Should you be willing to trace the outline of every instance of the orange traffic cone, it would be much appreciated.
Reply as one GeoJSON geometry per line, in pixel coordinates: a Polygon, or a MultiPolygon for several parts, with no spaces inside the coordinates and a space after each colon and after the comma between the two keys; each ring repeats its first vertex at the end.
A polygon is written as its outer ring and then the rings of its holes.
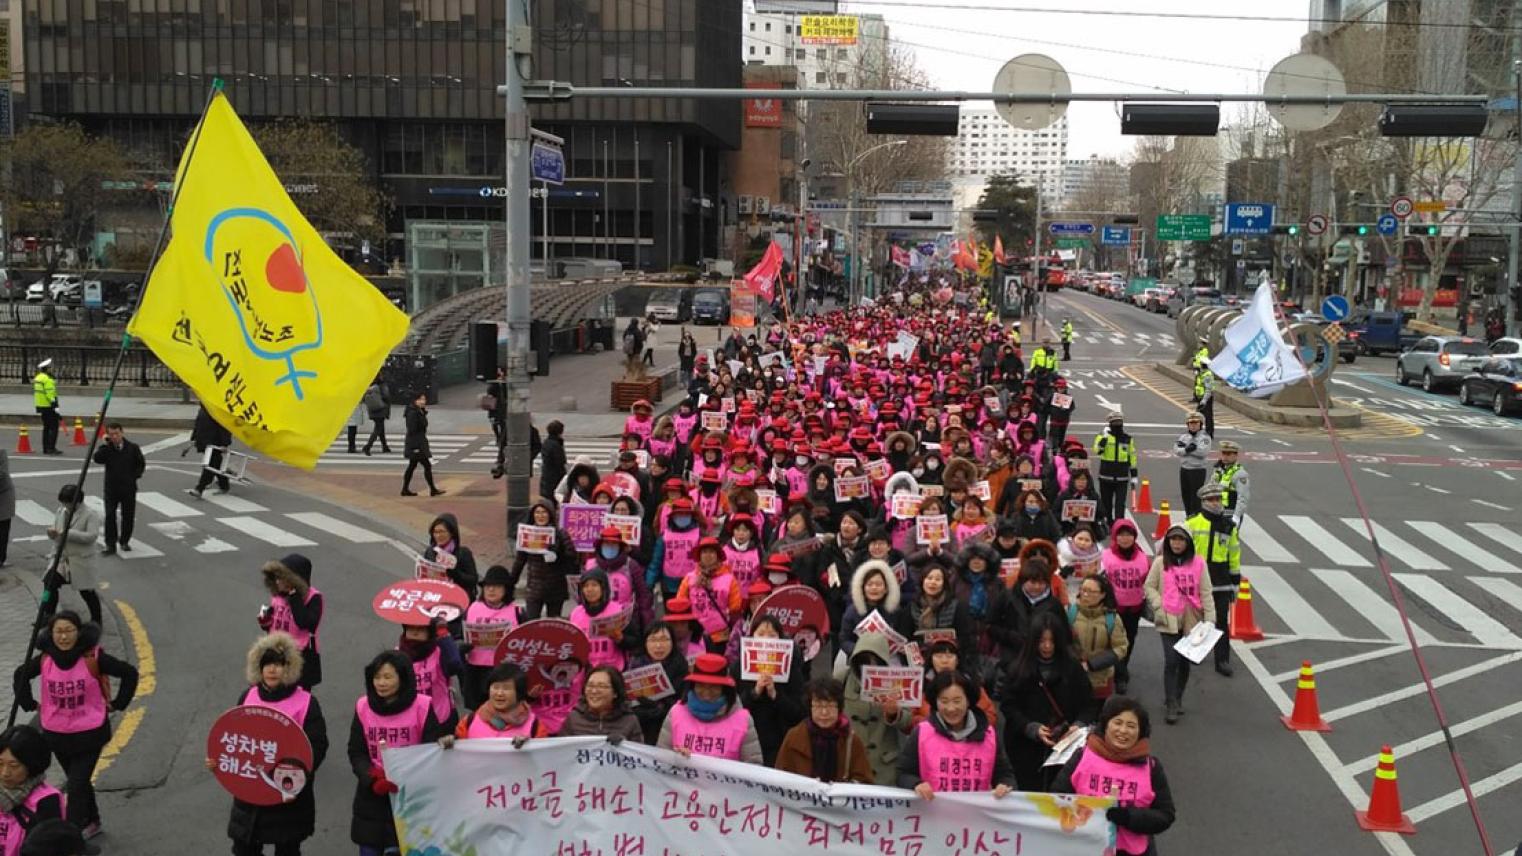
{"type": "Polygon", "coordinates": [[[1147,514],[1154,513],[1153,502],[1151,496],[1149,480],[1143,479],[1141,482],[1141,487],[1135,499],[1133,507],[1133,511],[1139,514],[1147,514]]]}
{"type": "Polygon", "coordinates": [[[1310,661],[1303,661],[1297,686],[1297,691],[1293,710],[1290,716],[1281,716],[1281,721],[1289,730],[1328,732],[1333,729],[1322,719],[1317,700],[1314,676],[1310,661]]]}
{"type": "Polygon", "coordinates": [[[18,454],[29,454],[33,452],[29,439],[27,426],[20,426],[18,434],[18,441],[16,450],[18,454]]]}
{"type": "Polygon", "coordinates": [[[1368,810],[1355,812],[1357,823],[1365,831],[1392,832],[1410,835],[1416,831],[1410,818],[1402,813],[1397,784],[1397,776],[1392,749],[1389,745],[1384,745],[1380,752],[1368,810]]]}
{"type": "Polygon", "coordinates": [[[83,426],[81,417],[76,417],[74,424],[74,431],[72,445],[79,446],[87,445],[88,441],[83,426]]]}
{"type": "Polygon", "coordinates": [[[1152,537],[1155,540],[1159,540],[1164,536],[1171,525],[1171,518],[1170,509],[1168,501],[1164,500],[1161,503],[1157,526],[1152,537]]]}
{"type": "Polygon", "coordinates": [[[1262,630],[1256,625],[1253,611],[1251,583],[1245,576],[1240,580],[1238,597],[1232,604],[1229,619],[1231,640],[1250,641],[1257,641],[1265,638],[1262,630]]]}

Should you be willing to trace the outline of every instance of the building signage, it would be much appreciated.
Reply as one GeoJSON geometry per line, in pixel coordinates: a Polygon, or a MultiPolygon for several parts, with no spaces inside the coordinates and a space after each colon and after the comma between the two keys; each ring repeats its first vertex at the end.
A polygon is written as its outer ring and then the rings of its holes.
{"type": "Polygon", "coordinates": [[[834,15],[838,10],[838,0],[755,0],[755,12],[762,14],[803,14],[834,15]]]}
{"type": "Polygon", "coordinates": [[[531,146],[531,176],[533,180],[559,185],[565,182],[565,162],[561,147],[536,139],[531,146]]]}
{"type": "MultiPolygon", "coordinates": [[[[750,128],[776,128],[782,125],[782,101],[772,98],[758,98],[745,101],[745,127],[750,128]]],[[[746,89],[780,89],[780,83],[770,83],[752,82],[745,85],[746,89]]]]}
{"type": "Polygon", "coordinates": [[[805,15],[800,18],[799,31],[802,43],[810,45],[856,45],[859,37],[859,20],[856,16],[842,15],[805,15]]]}

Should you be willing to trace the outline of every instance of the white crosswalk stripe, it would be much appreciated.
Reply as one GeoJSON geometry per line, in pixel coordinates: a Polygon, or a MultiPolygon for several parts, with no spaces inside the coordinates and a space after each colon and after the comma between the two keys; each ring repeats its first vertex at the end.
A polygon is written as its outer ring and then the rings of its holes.
{"type": "Polygon", "coordinates": [[[137,497],[138,505],[147,507],[168,517],[175,518],[201,516],[204,512],[169,497],[162,492],[140,492],[137,497]]]}
{"type": "Polygon", "coordinates": [[[1422,575],[1398,573],[1394,577],[1412,593],[1437,609],[1475,637],[1479,641],[1489,646],[1509,648],[1522,648],[1522,640],[1513,634],[1500,622],[1474,604],[1445,587],[1433,577],[1422,575]]]}
{"type": "MultiPolygon", "coordinates": [[[[1398,611],[1385,599],[1386,595],[1371,588],[1365,582],[1347,571],[1334,569],[1315,569],[1311,574],[1326,584],[1360,615],[1377,629],[1385,640],[1406,639],[1398,611]]],[[[1422,644],[1431,644],[1437,640],[1418,624],[1413,629],[1418,642],[1422,644]]]]}
{"type": "Polygon", "coordinates": [[[1335,639],[1346,635],[1339,632],[1314,609],[1304,598],[1271,567],[1243,565],[1242,574],[1250,581],[1254,594],[1254,601],[1271,604],[1273,612],[1278,615],[1295,635],[1308,638],[1325,639],[1335,639]]]}
{"type": "Polygon", "coordinates": [[[297,512],[284,515],[303,523],[315,529],[328,532],[354,543],[382,543],[388,540],[387,536],[350,524],[320,512],[297,512]]]}
{"type": "Polygon", "coordinates": [[[1278,564],[1292,564],[1297,562],[1295,556],[1285,549],[1278,540],[1268,537],[1259,526],[1255,517],[1249,515],[1244,521],[1239,534],[1239,538],[1246,549],[1264,562],[1278,564]]]}
{"type": "Polygon", "coordinates": [[[1348,567],[1371,567],[1371,563],[1357,551],[1346,546],[1311,517],[1298,515],[1286,515],[1278,518],[1291,526],[1291,531],[1311,544],[1336,565],[1348,567]]]}
{"type": "Polygon", "coordinates": [[[1498,573],[1522,573],[1522,569],[1508,562],[1474,542],[1468,537],[1456,532],[1441,524],[1430,521],[1407,521],[1408,525],[1446,549],[1462,557],[1475,567],[1498,573]]]}
{"type": "Polygon", "coordinates": [[[315,546],[316,542],[250,516],[234,516],[219,519],[221,523],[260,540],[279,547],[315,546]]]}
{"type": "MultiPolygon", "coordinates": [[[[1443,570],[1447,567],[1427,553],[1419,549],[1376,521],[1373,526],[1377,540],[1382,550],[1407,565],[1418,570],[1443,570]]],[[[1343,523],[1364,539],[1368,537],[1362,518],[1342,518],[1343,523]]]]}
{"type": "Polygon", "coordinates": [[[54,512],[48,509],[36,501],[28,499],[18,499],[16,503],[16,516],[20,518],[26,523],[33,526],[48,527],[52,525],[54,517],[54,512]]]}
{"type": "Polygon", "coordinates": [[[1506,525],[1495,523],[1468,523],[1469,527],[1517,552],[1522,554],[1522,537],[1512,528],[1506,525]]]}

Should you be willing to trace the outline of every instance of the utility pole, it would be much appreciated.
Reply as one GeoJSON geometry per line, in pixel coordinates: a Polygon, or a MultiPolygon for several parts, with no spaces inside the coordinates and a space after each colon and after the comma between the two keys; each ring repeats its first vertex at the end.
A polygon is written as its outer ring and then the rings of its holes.
{"type": "MultiPolygon", "coordinates": [[[[1514,31],[1513,44],[1514,109],[1517,117],[1517,127],[1516,156],[1513,169],[1510,211],[1515,221],[1508,230],[1509,246],[1506,289],[1502,296],[1502,310],[1505,315],[1505,328],[1509,336],[1522,336],[1522,324],[1517,316],[1522,313],[1522,304],[1517,303],[1522,297],[1522,290],[1518,290],[1519,255],[1522,251],[1522,204],[1522,31],[1514,31]]],[[[1522,2],[1514,5],[1514,15],[1522,9],[1522,2]]]]}
{"type": "Polygon", "coordinates": [[[1044,178],[1044,173],[1038,173],[1035,188],[1036,203],[1035,208],[1035,220],[1033,234],[1033,248],[1032,267],[1034,274],[1034,283],[1035,293],[1039,300],[1043,294],[1043,278],[1041,274],[1042,250],[1042,221],[1043,217],[1042,198],[1042,185],[1044,178]]]}
{"type": "Polygon", "coordinates": [[[516,526],[529,506],[531,473],[528,363],[531,325],[529,260],[530,254],[530,120],[522,82],[532,78],[532,29],[528,19],[526,4],[507,3],[507,75],[501,91],[505,99],[505,249],[507,336],[505,451],[507,544],[513,545],[516,526]]]}

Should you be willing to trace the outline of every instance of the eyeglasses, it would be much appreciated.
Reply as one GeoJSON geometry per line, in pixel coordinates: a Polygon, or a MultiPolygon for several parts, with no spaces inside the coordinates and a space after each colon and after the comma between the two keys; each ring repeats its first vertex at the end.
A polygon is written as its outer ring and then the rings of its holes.
{"type": "Polygon", "coordinates": [[[815,710],[834,710],[839,708],[839,705],[833,701],[820,701],[816,700],[811,702],[811,708],[815,710]]]}

